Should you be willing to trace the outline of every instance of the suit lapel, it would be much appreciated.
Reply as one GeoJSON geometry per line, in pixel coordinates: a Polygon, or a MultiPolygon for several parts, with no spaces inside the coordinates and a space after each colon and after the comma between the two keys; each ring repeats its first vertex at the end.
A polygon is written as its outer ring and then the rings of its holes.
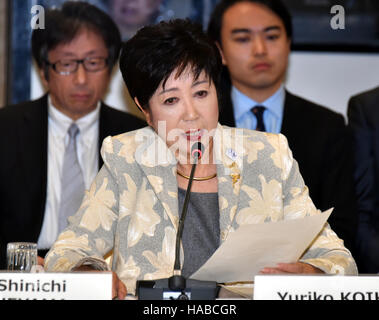
{"type": "Polygon", "coordinates": [[[176,176],[176,160],[173,154],[167,147],[165,142],[149,127],[146,128],[142,129],[144,141],[143,144],[143,148],[138,147],[135,154],[135,158],[140,167],[153,189],[157,198],[161,203],[166,213],[177,232],[179,218],[178,205],[178,188],[176,176]]]}
{"type": "Polygon", "coordinates": [[[26,179],[25,184],[29,189],[29,194],[36,194],[35,190],[38,190],[41,217],[43,216],[46,200],[47,174],[47,160],[48,138],[48,122],[47,99],[47,95],[46,95],[29,106],[29,110],[25,112],[19,132],[19,138],[20,154],[26,155],[21,160],[26,179]]]}
{"type": "Polygon", "coordinates": [[[284,106],[283,119],[281,133],[285,135],[288,141],[290,147],[294,156],[298,162],[306,159],[309,154],[309,149],[313,147],[313,144],[310,140],[311,136],[313,138],[315,134],[310,128],[312,124],[304,119],[309,118],[306,113],[307,113],[307,105],[303,106],[298,98],[286,91],[285,105],[284,106]]]}
{"type": "Polygon", "coordinates": [[[292,96],[287,90],[286,92],[285,101],[284,105],[283,114],[282,126],[280,132],[286,136],[288,139],[288,136],[292,136],[294,131],[294,127],[295,129],[297,125],[296,122],[297,117],[294,102],[292,98],[292,96]]]}
{"type": "Polygon", "coordinates": [[[107,136],[107,128],[112,124],[109,124],[106,106],[101,102],[100,110],[99,123],[99,137],[98,141],[99,169],[100,170],[103,164],[103,160],[100,154],[100,150],[101,148],[102,142],[107,136]]]}
{"type": "Polygon", "coordinates": [[[220,125],[218,125],[217,132],[214,139],[214,149],[217,166],[218,182],[218,190],[220,217],[220,236],[221,242],[225,241],[228,235],[233,220],[236,213],[239,200],[240,190],[242,180],[243,154],[243,130],[234,128],[224,128],[220,125]]]}

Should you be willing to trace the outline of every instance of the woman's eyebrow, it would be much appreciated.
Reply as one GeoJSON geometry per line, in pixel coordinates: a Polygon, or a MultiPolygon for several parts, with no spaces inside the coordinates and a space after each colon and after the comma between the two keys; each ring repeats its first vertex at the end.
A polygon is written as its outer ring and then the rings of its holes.
{"type": "Polygon", "coordinates": [[[209,81],[207,80],[202,80],[198,81],[195,81],[192,85],[191,87],[194,87],[201,84],[205,83],[209,83],[209,81]]]}
{"type": "MultiPolygon", "coordinates": [[[[177,87],[173,87],[171,88],[166,88],[162,90],[162,91],[157,94],[160,95],[161,95],[168,92],[177,91],[178,89],[177,87]]],[[[199,80],[201,81],[196,81],[190,86],[193,87],[199,85],[203,83],[207,83],[210,81],[206,80],[199,80]]]]}
{"type": "Polygon", "coordinates": [[[167,92],[177,91],[179,89],[175,87],[172,88],[164,89],[157,95],[161,95],[167,92]]]}

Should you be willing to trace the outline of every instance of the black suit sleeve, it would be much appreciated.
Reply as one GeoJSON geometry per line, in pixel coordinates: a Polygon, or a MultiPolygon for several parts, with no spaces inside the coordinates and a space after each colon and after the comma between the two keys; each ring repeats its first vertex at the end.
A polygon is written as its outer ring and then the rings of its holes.
{"type": "Polygon", "coordinates": [[[369,127],[366,116],[363,111],[362,105],[359,99],[355,97],[350,99],[348,105],[348,112],[349,126],[352,131],[354,139],[355,167],[354,175],[356,183],[356,192],[358,200],[357,204],[359,213],[370,214],[374,212],[375,203],[374,190],[374,179],[375,175],[373,153],[373,135],[369,127]]]}
{"type": "Polygon", "coordinates": [[[325,173],[323,179],[320,197],[320,201],[324,204],[324,210],[331,205],[335,208],[330,218],[329,221],[333,229],[344,241],[346,246],[350,251],[354,252],[356,234],[357,218],[356,202],[353,173],[354,169],[353,143],[351,132],[345,124],[344,118],[341,116],[328,131],[329,136],[327,149],[329,154],[321,155],[325,158],[323,162],[325,166],[324,171],[325,173]]]}
{"type": "Polygon", "coordinates": [[[379,272],[379,216],[377,208],[376,210],[377,202],[376,178],[377,168],[375,158],[378,141],[378,135],[373,127],[373,123],[375,123],[375,113],[376,104],[370,113],[370,101],[364,101],[365,96],[355,96],[350,99],[348,105],[348,113],[349,125],[354,135],[355,167],[355,171],[354,175],[357,198],[358,216],[358,225],[356,247],[356,262],[361,273],[375,273],[379,272]]]}

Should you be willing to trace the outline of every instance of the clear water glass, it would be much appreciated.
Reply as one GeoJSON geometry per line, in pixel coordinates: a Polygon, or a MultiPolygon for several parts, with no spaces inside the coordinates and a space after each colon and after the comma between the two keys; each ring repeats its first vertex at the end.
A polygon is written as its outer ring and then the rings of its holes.
{"type": "Polygon", "coordinates": [[[29,242],[13,242],[7,244],[7,270],[14,271],[31,272],[32,268],[37,265],[37,244],[29,242]]]}

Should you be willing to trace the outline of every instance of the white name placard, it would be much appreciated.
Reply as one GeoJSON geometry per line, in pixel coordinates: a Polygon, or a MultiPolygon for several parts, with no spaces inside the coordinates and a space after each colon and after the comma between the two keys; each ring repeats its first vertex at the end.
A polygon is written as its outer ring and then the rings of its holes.
{"type": "Polygon", "coordinates": [[[254,280],[254,300],[379,300],[379,276],[373,275],[350,276],[328,275],[257,275],[254,280]]]}
{"type": "Polygon", "coordinates": [[[66,273],[32,273],[10,272],[0,272],[0,300],[18,299],[23,300],[104,300],[108,300],[112,299],[112,272],[90,272],[86,273],[82,272],[66,273]]]}

